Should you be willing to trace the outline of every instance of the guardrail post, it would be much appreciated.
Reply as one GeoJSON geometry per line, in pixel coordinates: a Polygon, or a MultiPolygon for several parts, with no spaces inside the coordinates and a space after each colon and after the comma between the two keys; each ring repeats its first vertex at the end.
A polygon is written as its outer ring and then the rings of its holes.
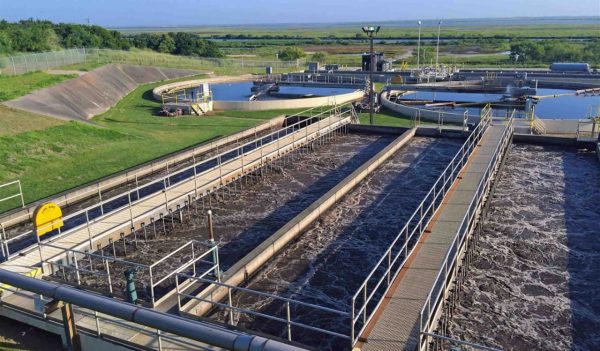
{"type": "Polygon", "coordinates": [[[90,226],[89,219],[88,211],[87,210],[85,211],[86,215],[86,224],[88,233],[89,241],[90,250],[93,250],[93,246],[92,237],[90,226]]]}
{"type": "Polygon", "coordinates": [[[229,313],[229,319],[230,325],[234,325],[233,311],[232,300],[231,287],[229,286],[227,286],[228,291],[228,295],[229,313]]]}
{"type": "Polygon", "coordinates": [[[2,230],[1,236],[0,239],[0,246],[2,247],[2,251],[4,256],[7,260],[10,255],[8,244],[8,242],[6,236],[5,228],[3,223],[0,223],[0,227],[2,230]]]}
{"type": "Polygon", "coordinates": [[[81,281],[79,269],[77,259],[76,253],[73,253],[73,258],[76,274],[77,284],[80,285],[81,285],[81,281]]]}
{"type": "Polygon", "coordinates": [[[158,329],[157,328],[156,335],[157,335],[158,347],[159,351],[162,351],[163,347],[162,349],[162,342],[161,331],[158,329]]]}
{"type": "Polygon", "coordinates": [[[109,264],[107,259],[103,258],[103,260],[105,264],[105,268],[107,276],[107,278],[109,286],[109,291],[112,295],[113,292],[112,281],[110,274],[110,271],[109,264]]]}
{"type": "Polygon", "coordinates": [[[363,323],[366,324],[367,314],[367,307],[368,303],[367,298],[367,282],[365,282],[363,292],[363,300],[364,304],[363,313],[363,323]]]}
{"type": "Polygon", "coordinates": [[[154,309],[155,305],[155,300],[154,287],[153,276],[152,265],[151,267],[150,265],[149,270],[150,287],[151,299],[152,306],[154,309]]]}
{"type": "Polygon", "coordinates": [[[96,311],[94,311],[94,315],[96,327],[96,334],[99,338],[101,335],[100,322],[98,316],[98,312],[96,311]]]}
{"type": "Polygon", "coordinates": [[[290,305],[289,301],[286,301],[286,306],[287,324],[287,330],[288,340],[291,341],[292,341],[291,327],[290,321],[291,323],[291,314],[290,305]]]}

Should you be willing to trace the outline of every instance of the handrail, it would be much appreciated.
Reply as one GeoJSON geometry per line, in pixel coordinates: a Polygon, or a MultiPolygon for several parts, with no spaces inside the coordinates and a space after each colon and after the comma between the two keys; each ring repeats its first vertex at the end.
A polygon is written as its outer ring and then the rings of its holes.
{"type": "MultiPolygon", "coordinates": [[[[59,234],[47,240],[53,241],[74,230],[78,229],[95,222],[117,211],[134,205],[143,199],[157,194],[166,189],[173,186],[171,179],[191,170],[195,170],[201,165],[216,161],[219,167],[225,164],[233,162],[241,157],[247,152],[257,149],[259,141],[261,147],[275,143],[282,137],[293,134],[300,133],[301,129],[308,127],[310,121],[322,118],[328,114],[331,118],[331,112],[335,112],[338,107],[334,107],[318,113],[304,120],[299,121],[277,131],[244,144],[234,149],[228,150],[210,158],[203,160],[197,162],[176,172],[137,187],[136,188],[114,196],[108,199],[104,199],[99,203],[87,207],[71,214],[63,218],[65,222],[70,219],[85,214],[86,216],[86,222],[76,226],[63,233],[59,228],[59,234]],[[140,190],[160,183],[164,183],[162,189],[148,194],[143,197],[138,196],[137,200],[131,201],[132,193],[136,197],[140,190]],[[103,211],[103,205],[110,202],[123,199],[126,196],[130,197],[128,203],[122,206],[115,208],[108,212],[103,211]],[[89,211],[100,208],[102,214],[89,220],[89,211]],[[227,160],[223,163],[222,156],[237,152],[237,156],[227,160]],[[252,145],[256,146],[250,150],[245,151],[245,148],[252,145]],[[263,141],[268,139],[271,141],[264,143],[263,141]],[[302,123],[306,126],[301,127],[302,123]],[[276,135],[276,139],[272,138],[276,135]],[[281,135],[283,131],[285,134],[281,135]]],[[[5,245],[12,242],[17,241],[30,234],[34,231],[30,230],[6,240],[5,245]]],[[[316,107],[287,117],[289,118],[297,117],[306,112],[318,109],[322,109],[322,107],[316,107]]],[[[198,174],[200,175],[209,172],[212,168],[198,174]]],[[[33,246],[21,250],[31,249],[33,246]]]]}
{"type": "Polygon", "coordinates": [[[25,207],[24,199],[22,190],[22,186],[20,180],[15,180],[17,181],[12,181],[7,183],[1,184],[0,183],[0,188],[4,188],[15,184],[18,186],[19,192],[13,195],[10,195],[7,197],[0,199],[0,202],[8,201],[8,200],[19,197],[21,198],[21,201],[22,207],[25,207]]]}
{"type": "MultiPolygon", "coordinates": [[[[98,186],[98,188],[103,187],[101,188],[109,189],[116,185],[119,185],[119,181],[110,181],[110,179],[102,179],[97,182],[85,184],[84,186],[92,186],[90,185],[98,186]],[[106,184],[101,182],[106,181],[106,184]]],[[[313,107],[296,113],[285,117],[286,120],[293,117],[302,116],[302,115],[318,108],[323,108],[321,107],[313,107]]],[[[27,213],[14,218],[10,221],[15,221],[19,222],[21,219],[25,218],[30,219],[31,215],[27,213]]],[[[164,163],[168,173],[168,166],[171,161],[167,159],[158,159],[161,163],[161,169],[164,163]]],[[[127,179],[132,176],[135,180],[141,172],[143,177],[144,172],[139,171],[132,174],[129,174],[127,179]]],[[[204,147],[204,144],[200,144],[193,147],[194,148],[204,147]]],[[[187,160],[192,159],[194,156],[186,158],[187,160]]],[[[256,136],[256,127],[254,127],[254,133],[256,136]]],[[[0,223],[2,226],[6,221],[0,223]]],[[[169,156],[176,156],[174,153],[169,156]]],[[[253,130],[251,129],[247,129],[244,131],[253,130]]],[[[270,123],[269,121],[269,127],[272,127],[270,123]]],[[[176,163],[173,161],[173,166],[176,163]]],[[[129,180],[124,183],[129,183],[129,180]]],[[[143,186],[147,184],[141,185],[143,186]]],[[[218,145],[217,150],[218,152],[218,145]]],[[[138,187],[138,185],[135,186],[138,187]]],[[[235,149],[230,149],[233,150],[235,149]]]]}
{"type": "Polygon", "coordinates": [[[473,343],[440,335],[431,333],[422,332],[421,334],[424,335],[434,338],[436,338],[447,341],[451,343],[468,346],[469,347],[476,349],[487,351],[503,351],[500,349],[486,346],[473,343]]]}
{"type": "MultiPolygon", "coordinates": [[[[237,350],[250,350],[253,345],[262,345],[262,351],[268,351],[280,350],[299,351],[303,349],[283,343],[275,340],[269,340],[263,337],[222,328],[184,318],[170,314],[138,306],[95,294],[81,291],[77,289],[30,277],[0,269],[0,282],[4,284],[78,306],[123,320],[135,323],[134,329],[145,326],[217,347],[229,349],[235,344],[237,350]]],[[[33,295],[28,298],[33,299],[33,295]]]]}
{"type": "MultiPolygon", "coordinates": [[[[432,327],[432,317],[436,312],[442,297],[442,293],[446,291],[446,287],[451,283],[448,280],[448,275],[451,270],[455,269],[456,260],[459,256],[460,250],[467,235],[471,228],[472,221],[481,205],[481,200],[488,191],[485,190],[489,185],[493,171],[496,167],[500,154],[507,146],[514,129],[513,125],[514,121],[514,113],[507,122],[507,127],[503,133],[501,141],[497,146],[492,157],[488,163],[483,176],[479,183],[476,191],[468,206],[468,210],[463,217],[452,242],[445,256],[441,267],[431,288],[420,313],[420,330],[421,334],[429,333],[432,327]],[[433,302],[434,310],[432,310],[432,297],[436,289],[441,284],[433,302]],[[453,254],[452,258],[449,256],[453,254]]],[[[427,345],[427,338],[420,337],[419,346],[419,350],[423,350],[427,345]]]]}
{"type": "Polygon", "coordinates": [[[382,298],[389,289],[393,280],[397,277],[414,248],[414,246],[409,249],[409,244],[415,237],[419,239],[430,222],[432,217],[439,207],[451,185],[457,177],[486,130],[491,121],[492,109],[488,104],[482,111],[480,122],[444,170],[403,227],[354,294],[351,300],[351,309],[352,313],[351,324],[351,337],[352,347],[354,345],[373,317],[383,300],[382,298]],[[387,277],[387,287],[369,314],[368,312],[369,304],[387,277]],[[381,275],[369,295],[368,291],[368,284],[377,271],[384,267],[384,262],[387,262],[387,268],[381,275]],[[392,260],[392,253],[397,243],[404,237],[403,245],[397,250],[394,258],[392,260]],[[356,305],[359,295],[362,295],[362,307],[357,309],[356,305]],[[392,269],[399,261],[402,256],[403,258],[398,267],[392,275],[392,269]],[[362,318],[362,326],[356,330],[356,325],[362,318]],[[413,223],[418,217],[418,223],[413,223]],[[426,201],[431,198],[430,202],[426,201]]]}
{"type": "MultiPolygon", "coordinates": [[[[235,311],[247,314],[261,317],[286,324],[288,340],[292,341],[291,327],[294,326],[346,339],[351,338],[347,335],[334,331],[298,322],[292,319],[291,310],[291,305],[303,306],[315,310],[347,317],[351,314],[347,312],[342,311],[275,295],[250,289],[228,284],[221,282],[182,274],[177,276],[201,284],[215,285],[227,289],[228,293],[228,299],[227,303],[216,301],[209,297],[203,298],[197,295],[191,295],[184,292],[186,288],[180,289],[177,283],[177,298],[179,311],[182,311],[181,306],[181,299],[190,299],[210,304],[230,311],[229,316],[229,323],[233,324],[232,312],[235,311]],[[282,302],[286,308],[286,319],[265,313],[233,305],[232,293],[238,291],[282,302]]],[[[196,289],[195,285],[191,284],[190,286],[196,289]]],[[[180,280],[176,278],[176,282],[180,280]]]]}
{"type": "Polygon", "coordinates": [[[191,266],[194,266],[194,275],[196,272],[195,264],[199,261],[213,265],[205,272],[217,271],[219,267],[218,259],[219,255],[217,245],[212,245],[196,240],[191,240],[160,260],[150,265],[138,263],[111,256],[106,256],[88,252],[84,252],[68,248],[68,249],[46,243],[40,243],[40,261],[43,266],[44,262],[52,267],[57,267],[75,272],[77,281],[77,285],[82,285],[82,281],[80,273],[85,273],[100,276],[106,276],[109,292],[113,293],[113,284],[110,273],[110,263],[124,265],[134,268],[139,272],[144,272],[148,277],[148,286],[150,289],[150,302],[153,307],[157,304],[155,288],[170,278],[180,273],[191,266]],[[178,253],[184,249],[190,247],[194,250],[194,244],[207,249],[198,255],[193,250],[191,259],[181,263],[178,267],[168,272],[156,282],[153,269],[159,264],[178,253]],[[85,269],[79,266],[78,261],[78,256],[82,259],[89,258],[90,266],[93,258],[101,261],[104,271],[97,271],[85,269]],[[42,247],[46,247],[63,251],[59,255],[65,255],[65,262],[63,263],[47,258],[42,257],[42,247]],[[204,259],[209,255],[212,256],[212,260],[208,261],[204,259]],[[73,258],[72,262],[69,257],[73,258]]]}

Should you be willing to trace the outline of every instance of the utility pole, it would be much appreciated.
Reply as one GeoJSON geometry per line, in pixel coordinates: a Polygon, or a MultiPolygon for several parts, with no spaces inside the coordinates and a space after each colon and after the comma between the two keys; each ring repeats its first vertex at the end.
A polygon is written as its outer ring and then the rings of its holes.
{"type": "Polygon", "coordinates": [[[381,27],[379,26],[375,27],[372,26],[368,27],[363,27],[362,29],[365,34],[369,37],[370,41],[370,53],[369,76],[369,116],[370,114],[369,120],[371,125],[375,124],[374,123],[374,92],[373,73],[374,67],[373,69],[374,63],[374,38],[379,31],[381,27]]]}
{"type": "Polygon", "coordinates": [[[417,59],[417,66],[419,73],[420,71],[420,51],[421,35],[421,31],[422,21],[419,20],[418,23],[419,27],[418,32],[418,40],[417,59]]]}
{"type": "Polygon", "coordinates": [[[440,38],[440,34],[442,21],[440,20],[438,23],[438,27],[437,44],[436,55],[435,74],[435,80],[437,80],[438,67],[439,59],[439,52],[440,38]]]}

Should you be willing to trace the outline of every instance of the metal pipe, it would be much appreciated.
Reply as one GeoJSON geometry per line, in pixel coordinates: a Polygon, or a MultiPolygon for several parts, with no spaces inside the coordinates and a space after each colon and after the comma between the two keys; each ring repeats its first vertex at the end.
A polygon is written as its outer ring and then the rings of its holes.
{"type": "Polygon", "coordinates": [[[110,298],[85,292],[74,288],[30,277],[0,269],[0,281],[11,286],[75,305],[108,315],[190,339],[229,350],[244,351],[256,350],[261,351],[299,351],[306,350],[301,348],[259,336],[243,333],[225,329],[205,323],[191,320],[127,303],[110,298]]]}

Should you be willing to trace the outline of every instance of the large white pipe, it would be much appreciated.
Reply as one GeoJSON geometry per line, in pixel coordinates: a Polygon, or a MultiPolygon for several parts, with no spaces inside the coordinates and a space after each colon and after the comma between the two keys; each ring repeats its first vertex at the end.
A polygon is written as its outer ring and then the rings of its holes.
{"type": "Polygon", "coordinates": [[[0,269],[0,282],[21,289],[105,314],[142,325],[198,341],[210,345],[236,351],[300,351],[304,349],[266,338],[225,329],[161,312],[120,301],[110,298],[83,291],[67,286],[29,277],[16,273],[0,269]]]}

